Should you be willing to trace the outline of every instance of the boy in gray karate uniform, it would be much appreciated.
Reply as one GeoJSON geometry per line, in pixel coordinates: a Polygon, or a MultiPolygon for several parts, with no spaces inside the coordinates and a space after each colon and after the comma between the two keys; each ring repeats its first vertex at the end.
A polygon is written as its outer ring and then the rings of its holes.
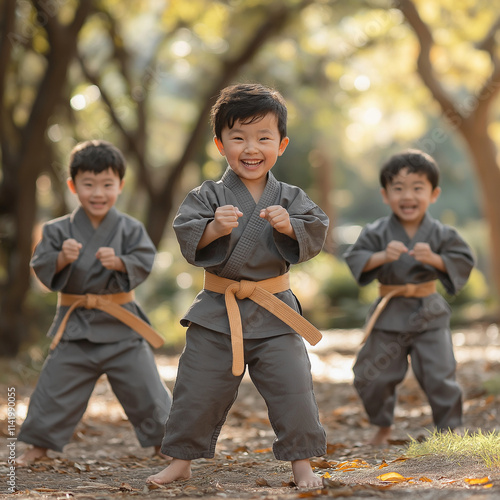
{"type": "Polygon", "coordinates": [[[174,458],[169,467],[147,479],[160,484],[191,477],[190,460],[213,456],[218,435],[236,395],[246,365],[254,383],[266,401],[271,422],[277,437],[273,447],[277,459],[291,461],[296,484],[300,487],[319,487],[322,479],[314,475],[309,463],[309,457],[325,454],[326,448],[325,433],[319,421],[308,357],[301,335],[315,343],[321,336],[299,313],[300,307],[288,284],[289,265],[309,260],[321,251],[328,226],[328,217],[300,188],[277,181],[270,171],[288,144],[286,133],[286,105],[279,93],[260,85],[238,85],[224,89],[212,110],[216,146],[230,164],[219,182],[207,181],[189,193],[179,209],[174,222],[174,228],[184,257],[193,265],[205,268],[205,286],[181,321],[188,328],[185,349],[180,359],[171,412],[166,424],[162,452],[174,458]]]}
{"type": "Polygon", "coordinates": [[[440,194],[438,166],[430,156],[417,150],[410,150],[394,156],[383,166],[380,175],[382,197],[393,213],[367,225],[356,242],[345,254],[345,259],[358,283],[363,286],[375,279],[379,280],[381,297],[373,306],[369,316],[366,342],[358,354],[354,367],[354,384],[361,398],[371,423],[380,427],[371,444],[385,444],[390,437],[395,403],[395,388],[403,380],[408,368],[408,356],[411,357],[413,372],[428,398],[436,427],[440,430],[457,428],[462,422],[462,392],[455,378],[456,365],[449,326],[450,308],[442,296],[436,292],[436,280],[440,281],[449,294],[456,294],[465,284],[474,265],[474,260],[470,248],[455,230],[432,218],[427,211],[429,205],[435,202],[440,194]]]}
{"type": "Polygon", "coordinates": [[[114,205],[124,185],[125,163],[121,151],[106,141],[87,141],[76,146],[71,154],[69,188],[79,199],[80,205],[73,213],[49,222],[43,226],[42,238],[35,249],[31,264],[36,275],[47,288],[59,292],[58,305],[53,323],[48,333],[53,339],[50,353],[45,362],[30,402],[27,417],[21,428],[18,440],[34,445],[17,460],[20,466],[46,455],[48,449],[61,451],[70,439],[85,410],[95,384],[102,374],[106,374],[113,390],[123,407],[143,447],[155,446],[158,452],[163,434],[163,424],[171,406],[171,396],[159,377],[152,351],[145,338],[158,348],[163,339],[150,327],[146,316],[134,298],[133,290],[148,277],[153,265],[156,250],[143,225],[135,219],[116,210],[114,205]]]}

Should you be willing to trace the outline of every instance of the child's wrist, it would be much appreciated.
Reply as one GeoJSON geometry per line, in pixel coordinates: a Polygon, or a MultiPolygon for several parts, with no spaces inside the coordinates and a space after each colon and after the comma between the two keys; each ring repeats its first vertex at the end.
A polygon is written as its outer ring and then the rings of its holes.
{"type": "Polygon", "coordinates": [[[115,256],[115,262],[114,269],[117,271],[121,272],[125,272],[126,269],[124,264],[121,258],[117,256],[115,256]]]}

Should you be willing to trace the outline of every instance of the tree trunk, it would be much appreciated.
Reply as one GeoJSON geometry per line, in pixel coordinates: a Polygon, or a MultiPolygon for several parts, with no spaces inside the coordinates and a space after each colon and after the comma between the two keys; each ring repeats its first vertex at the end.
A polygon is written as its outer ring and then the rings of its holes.
{"type": "Polygon", "coordinates": [[[75,18],[71,24],[61,25],[54,14],[48,15],[44,10],[45,3],[39,1],[34,4],[42,18],[47,21],[45,27],[49,37],[50,51],[47,57],[47,66],[32,107],[28,121],[22,129],[17,129],[18,135],[15,142],[17,149],[7,158],[3,158],[5,171],[16,172],[15,182],[10,186],[13,203],[10,214],[14,223],[14,229],[7,239],[7,280],[2,286],[2,297],[0,303],[0,356],[11,357],[16,355],[27,336],[27,316],[24,305],[25,298],[30,285],[30,272],[29,265],[32,249],[32,229],[35,225],[36,211],[36,183],[43,166],[40,159],[48,157],[44,153],[47,147],[45,133],[50,118],[60,98],[60,93],[66,80],[67,69],[76,52],[77,35],[90,10],[91,1],[83,1],[75,12],[75,18]]]}
{"type": "Polygon", "coordinates": [[[491,274],[498,293],[500,290],[500,261],[497,257],[500,253],[500,198],[499,194],[500,180],[500,170],[497,161],[497,153],[495,145],[482,127],[472,127],[471,133],[463,134],[464,139],[472,156],[480,184],[482,196],[481,200],[483,207],[483,212],[489,224],[490,258],[491,274]]]}
{"type": "Polygon", "coordinates": [[[489,114],[492,104],[500,92],[500,61],[496,53],[497,49],[496,35],[500,27],[500,19],[493,23],[485,39],[476,46],[489,54],[492,64],[491,74],[477,94],[470,96],[471,108],[467,114],[461,113],[453,98],[437,78],[430,53],[435,45],[430,29],[420,16],[412,0],[399,0],[398,5],[417,37],[420,48],[417,63],[418,71],[423,81],[442,110],[444,116],[461,135],[465,141],[473,159],[474,167],[482,187],[484,215],[488,221],[490,230],[490,246],[491,276],[498,294],[500,291],[500,264],[495,256],[500,255],[500,197],[497,192],[500,187],[500,173],[495,145],[488,132],[490,120],[489,114]]]}

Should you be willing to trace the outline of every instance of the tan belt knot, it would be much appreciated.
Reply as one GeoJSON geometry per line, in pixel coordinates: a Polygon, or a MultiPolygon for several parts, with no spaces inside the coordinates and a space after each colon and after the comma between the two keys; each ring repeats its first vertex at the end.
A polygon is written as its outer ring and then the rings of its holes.
{"type": "Polygon", "coordinates": [[[155,348],[160,347],[164,342],[163,338],[146,322],[125,308],[120,306],[135,300],[134,291],[113,294],[106,294],[102,295],[94,294],[74,294],[58,293],[58,305],[69,307],[62,320],[54,337],[50,346],[51,350],[55,349],[62,337],[71,314],[78,306],[87,309],[97,309],[109,314],[128,326],[148,341],[155,348]]]}
{"type": "Polygon", "coordinates": [[[411,297],[414,296],[417,289],[417,285],[413,283],[409,283],[405,285],[405,289],[403,293],[403,296],[407,297],[411,297]]]}
{"type": "Polygon", "coordinates": [[[86,309],[92,309],[96,308],[97,300],[97,296],[94,294],[85,294],[85,300],[84,304],[83,304],[86,309]]]}
{"type": "Polygon", "coordinates": [[[420,298],[428,296],[436,292],[436,280],[419,283],[410,283],[398,285],[389,285],[379,284],[379,294],[382,298],[375,309],[368,321],[365,330],[365,335],[361,343],[365,343],[369,336],[374,326],[376,321],[391,299],[396,296],[412,297],[416,297],[420,298]]]}
{"type": "Polygon", "coordinates": [[[235,294],[237,298],[241,300],[241,299],[250,298],[254,292],[256,288],[256,282],[245,280],[241,280],[240,282],[230,286],[227,291],[232,290],[234,286],[237,290],[235,294]]]}
{"type": "Polygon", "coordinates": [[[235,281],[217,276],[205,270],[205,278],[204,289],[224,295],[230,328],[233,360],[232,367],[232,372],[236,377],[244,372],[244,358],[243,335],[240,311],[236,299],[249,299],[266,309],[281,320],[314,346],[322,337],[321,333],[302,316],[273,294],[289,290],[289,274],[255,282],[247,280],[235,281]]]}

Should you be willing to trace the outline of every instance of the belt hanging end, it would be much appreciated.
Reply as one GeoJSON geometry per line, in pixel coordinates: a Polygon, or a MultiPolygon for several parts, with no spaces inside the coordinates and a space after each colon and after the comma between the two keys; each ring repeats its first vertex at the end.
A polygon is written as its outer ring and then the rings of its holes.
{"type": "Polygon", "coordinates": [[[232,374],[237,377],[242,375],[244,371],[244,366],[240,366],[242,365],[240,364],[233,363],[232,370],[232,374]]]}

